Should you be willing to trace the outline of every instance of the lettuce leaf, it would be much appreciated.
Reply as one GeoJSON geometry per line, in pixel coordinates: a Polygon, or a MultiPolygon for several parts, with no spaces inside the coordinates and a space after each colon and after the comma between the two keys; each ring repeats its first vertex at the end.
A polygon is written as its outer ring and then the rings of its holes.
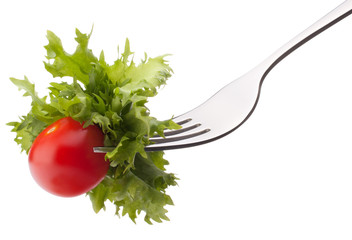
{"type": "Polygon", "coordinates": [[[170,119],[165,121],[160,121],[150,115],[149,109],[145,106],[149,97],[155,96],[159,87],[165,84],[167,80],[172,74],[172,70],[165,59],[166,55],[150,58],[146,56],[138,65],[132,60],[133,54],[130,49],[130,42],[126,39],[124,51],[112,65],[106,63],[103,50],[96,58],[88,46],[89,40],[92,34],[83,34],[76,28],[76,38],[77,46],[75,52],[71,54],[64,50],[61,40],[51,31],[47,32],[48,43],[45,47],[48,61],[44,62],[45,69],[55,77],[72,77],[72,82],[51,82],[48,88],[49,94],[41,99],[35,91],[35,85],[29,81],[26,75],[23,79],[9,78],[27,96],[32,99],[30,112],[14,122],[8,123],[16,134],[15,140],[21,147],[22,151],[28,152],[34,140],[42,130],[59,119],[68,116],[83,123],[85,127],[94,124],[99,125],[105,135],[105,146],[115,146],[114,150],[106,154],[106,159],[110,160],[110,168],[104,180],[95,188],[87,193],[92,203],[94,211],[98,213],[101,209],[105,209],[106,200],[116,206],[116,215],[123,216],[127,214],[133,222],[141,212],[145,213],[144,219],[147,223],[158,222],[167,219],[165,206],[173,204],[171,197],[165,193],[168,186],[175,186],[177,179],[174,174],[165,172],[165,167],[169,163],[164,158],[163,152],[145,152],[144,147],[149,143],[149,138],[156,134],[163,135],[164,129],[176,129],[181,128],[170,119]]]}

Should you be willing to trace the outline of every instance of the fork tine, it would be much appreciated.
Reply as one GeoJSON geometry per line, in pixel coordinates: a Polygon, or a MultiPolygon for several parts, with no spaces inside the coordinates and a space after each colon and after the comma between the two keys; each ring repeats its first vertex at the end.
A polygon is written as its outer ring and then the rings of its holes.
{"type": "MultiPolygon", "coordinates": [[[[188,117],[179,116],[175,118],[173,118],[173,121],[177,124],[181,126],[181,129],[164,129],[163,134],[163,136],[170,136],[185,132],[193,129],[200,126],[199,122],[195,124],[192,118],[188,117]]],[[[152,138],[156,138],[160,137],[161,138],[162,136],[158,134],[156,134],[152,136],[152,138]]]]}
{"type": "Polygon", "coordinates": [[[181,125],[183,125],[193,120],[191,119],[193,118],[187,118],[183,120],[180,120],[176,121],[176,124],[181,125]]]}
{"type": "Polygon", "coordinates": [[[199,136],[208,132],[210,131],[212,131],[208,128],[189,134],[183,134],[180,136],[171,137],[163,138],[150,138],[150,141],[156,144],[159,143],[165,143],[177,141],[183,140],[199,136]]]}
{"type": "MultiPolygon", "coordinates": [[[[145,148],[146,151],[157,151],[158,149],[158,144],[168,143],[183,140],[190,139],[207,133],[211,131],[209,128],[207,128],[188,134],[181,134],[181,136],[170,137],[164,138],[150,138],[150,140],[153,144],[150,145],[145,148]]],[[[96,153],[105,153],[113,150],[116,147],[94,147],[93,150],[96,153]]],[[[164,148],[163,147],[159,149],[161,150],[164,148]]]]}
{"type": "MultiPolygon", "coordinates": [[[[182,128],[181,129],[165,131],[164,134],[165,138],[167,136],[170,136],[186,132],[194,129],[202,125],[199,123],[195,124],[194,124],[188,127],[182,128]]],[[[153,138],[162,137],[159,135],[154,135],[153,138]]]]}

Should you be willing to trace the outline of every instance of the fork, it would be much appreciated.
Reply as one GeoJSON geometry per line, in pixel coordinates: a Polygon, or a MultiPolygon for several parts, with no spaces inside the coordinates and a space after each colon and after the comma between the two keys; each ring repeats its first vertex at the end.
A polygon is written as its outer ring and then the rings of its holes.
{"type": "MultiPolygon", "coordinates": [[[[239,78],[233,81],[221,89],[214,95],[202,104],[192,110],[172,119],[177,123],[183,127],[178,130],[164,130],[165,137],[155,136],[149,139],[152,143],[144,148],[147,151],[155,151],[176,149],[195,146],[211,142],[221,138],[231,133],[242,125],[251,115],[255,109],[260,96],[260,92],[263,81],[270,71],[282,60],[298,48],[316,36],[352,13],[352,0],[346,0],[336,8],[305,30],[280,48],[265,60],[250,71],[239,78]]],[[[102,153],[112,151],[114,147],[95,147],[93,152],[102,153]]]]}

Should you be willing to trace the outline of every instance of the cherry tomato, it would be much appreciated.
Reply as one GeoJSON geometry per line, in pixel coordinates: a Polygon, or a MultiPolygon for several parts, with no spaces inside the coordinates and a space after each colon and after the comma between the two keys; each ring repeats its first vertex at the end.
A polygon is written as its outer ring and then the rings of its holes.
{"type": "Polygon", "coordinates": [[[37,183],[45,190],[55,195],[66,197],[71,197],[80,195],[89,191],[99,184],[107,173],[109,166],[109,161],[106,161],[103,153],[93,153],[93,146],[103,146],[104,142],[104,136],[99,127],[93,125],[83,128],[83,125],[69,117],[65,117],[48,126],[44,131],[40,133],[33,143],[29,153],[29,165],[31,174],[37,183]]]}

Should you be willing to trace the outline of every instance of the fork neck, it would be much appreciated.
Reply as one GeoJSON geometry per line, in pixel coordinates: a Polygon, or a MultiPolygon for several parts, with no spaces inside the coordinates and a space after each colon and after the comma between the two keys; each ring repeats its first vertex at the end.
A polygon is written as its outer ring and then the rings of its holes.
{"type": "Polygon", "coordinates": [[[282,60],[298,48],[327,29],[340,21],[348,16],[352,13],[352,0],[347,0],[316,22],[280,48],[260,64],[257,68],[262,71],[263,77],[262,75],[261,83],[270,71],[282,60]]]}

